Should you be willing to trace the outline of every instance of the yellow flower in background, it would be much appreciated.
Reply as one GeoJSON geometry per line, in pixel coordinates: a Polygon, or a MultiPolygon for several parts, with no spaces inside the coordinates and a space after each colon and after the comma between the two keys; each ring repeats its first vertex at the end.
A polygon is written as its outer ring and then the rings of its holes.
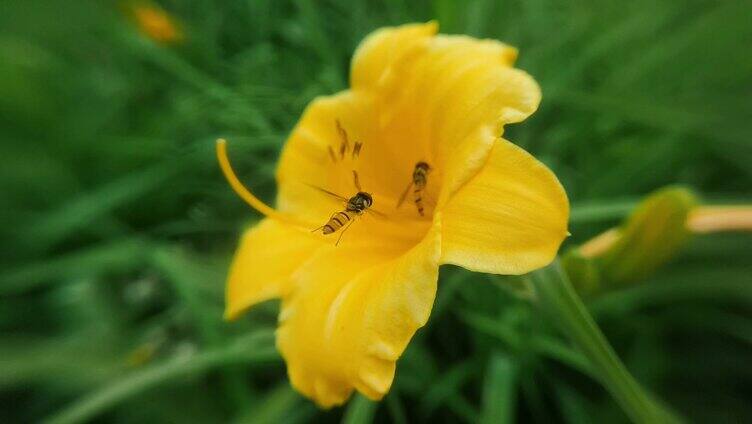
{"type": "Polygon", "coordinates": [[[520,122],[535,111],[541,98],[539,86],[529,75],[512,67],[517,50],[499,42],[460,36],[436,35],[438,25],[430,23],[381,29],[368,36],[358,48],[351,63],[351,89],[311,102],[285,145],[276,174],[278,186],[277,210],[266,206],[243,187],[230,168],[223,139],[217,144],[219,161],[233,188],[250,204],[268,217],[244,234],[228,276],[226,315],[230,320],[257,303],[273,298],[282,298],[276,344],[286,362],[292,386],[324,407],[341,404],[356,390],[375,401],[383,397],[392,384],[396,363],[415,331],[426,323],[435,297],[439,264],[455,264],[474,271],[502,274],[523,274],[551,263],[567,233],[569,203],[556,175],[525,151],[500,137],[505,124],[520,122]]]}
{"type": "Polygon", "coordinates": [[[160,43],[173,43],[182,41],[183,34],[176,20],[170,16],[167,12],[158,6],[149,2],[138,2],[133,4],[129,7],[136,24],[141,32],[153,40],[160,43]]]}

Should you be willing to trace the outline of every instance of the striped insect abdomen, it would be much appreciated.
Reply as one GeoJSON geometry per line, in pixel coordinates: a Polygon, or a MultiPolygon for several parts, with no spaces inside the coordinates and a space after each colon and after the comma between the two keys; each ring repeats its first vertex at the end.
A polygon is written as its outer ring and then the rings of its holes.
{"type": "Polygon", "coordinates": [[[424,214],[424,209],[422,196],[427,183],[426,172],[421,169],[416,169],[414,176],[414,202],[420,215],[423,216],[424,214]]]}
{"type": "Polygon", "coordinates": [[[326,224],[322,227],[322,233],[325,235],[333,233],[337,231],[352,219],[348,211],[342,211],[333,215],[326,224]]]}

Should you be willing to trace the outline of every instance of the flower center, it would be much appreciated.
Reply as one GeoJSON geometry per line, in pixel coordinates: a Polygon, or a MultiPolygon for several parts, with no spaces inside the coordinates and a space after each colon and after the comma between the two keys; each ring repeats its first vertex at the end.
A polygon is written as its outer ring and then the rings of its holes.
{"type": "MultiPolygon", "coordinates": [[[[348,244],[389,245],[405,251],[419,242],[429,230],[434,206],[430,200],[426,201],[426,193],[432,168],[426,161],[417,161],[405,182],[406,186],[399,199],[383,194],[390,192],[380,187],[385,183],[381,178],[375,178],[371,172],[362,187],[360,173],[355,167],[373,169],[373,163],[356,161],[364,144],[357,142],[351,143],[338,122],[337,128],[344,134],[342,144],[336,147],[329,146],[328,151],[334,166],[332,174],[341,176],[328,181],[335,183],[336,187],[322,187],[306,182],[294,183],[307,191],[300,200],[304,209],[321,210],[321,218],[314,218],[314,213],[299,214],[285,208],[281,211],[270,207],[250,192],[240,181],[234,172],[227,156],[226,141],[219,138],[216,146],[218,162],[227,180],[235,192],[252,207],[267,217],[280,221],[306,232],[317,233],[329,238],[338,246],[343,240],[348,244]],[[352,191],[345,190],[346,186],[352,186],[352,191]]],[[[380,173],[379,177],[389,176],[380,173]]]]}

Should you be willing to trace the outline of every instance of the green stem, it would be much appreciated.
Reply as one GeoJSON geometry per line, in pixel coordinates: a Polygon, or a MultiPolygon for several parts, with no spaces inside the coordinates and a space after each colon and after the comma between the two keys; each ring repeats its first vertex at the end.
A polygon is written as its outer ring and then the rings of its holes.
{"type": "Polygon", "coordinates": [[[618,357],[586,309],[557,260],[549,266],[531,274],[531,281],[541,307],[554,318],[563,332],[585,355],[589,359],[600,378],[601,382],[631,419],[637,423],[674,423],[682,421],[648,394],[632,376],[618,357]]]}

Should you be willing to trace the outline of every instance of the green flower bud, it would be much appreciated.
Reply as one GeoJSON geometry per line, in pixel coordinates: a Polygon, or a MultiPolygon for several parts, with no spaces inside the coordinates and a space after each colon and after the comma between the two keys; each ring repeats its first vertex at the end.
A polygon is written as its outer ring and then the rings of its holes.
{"type": "Polygon", "coordinates": [[[691,190],[681,187],[668,187],[656,191],[645,199],[619,229],[619,237],[611,246],[596,259],[601,276],[607,284],[622,284],[642,279],[654,272],[657,268],[670,260],[687,242],[691,234],[686,225],[687,218],[690,212],[698,204],[697,199],[691,190]]]}

